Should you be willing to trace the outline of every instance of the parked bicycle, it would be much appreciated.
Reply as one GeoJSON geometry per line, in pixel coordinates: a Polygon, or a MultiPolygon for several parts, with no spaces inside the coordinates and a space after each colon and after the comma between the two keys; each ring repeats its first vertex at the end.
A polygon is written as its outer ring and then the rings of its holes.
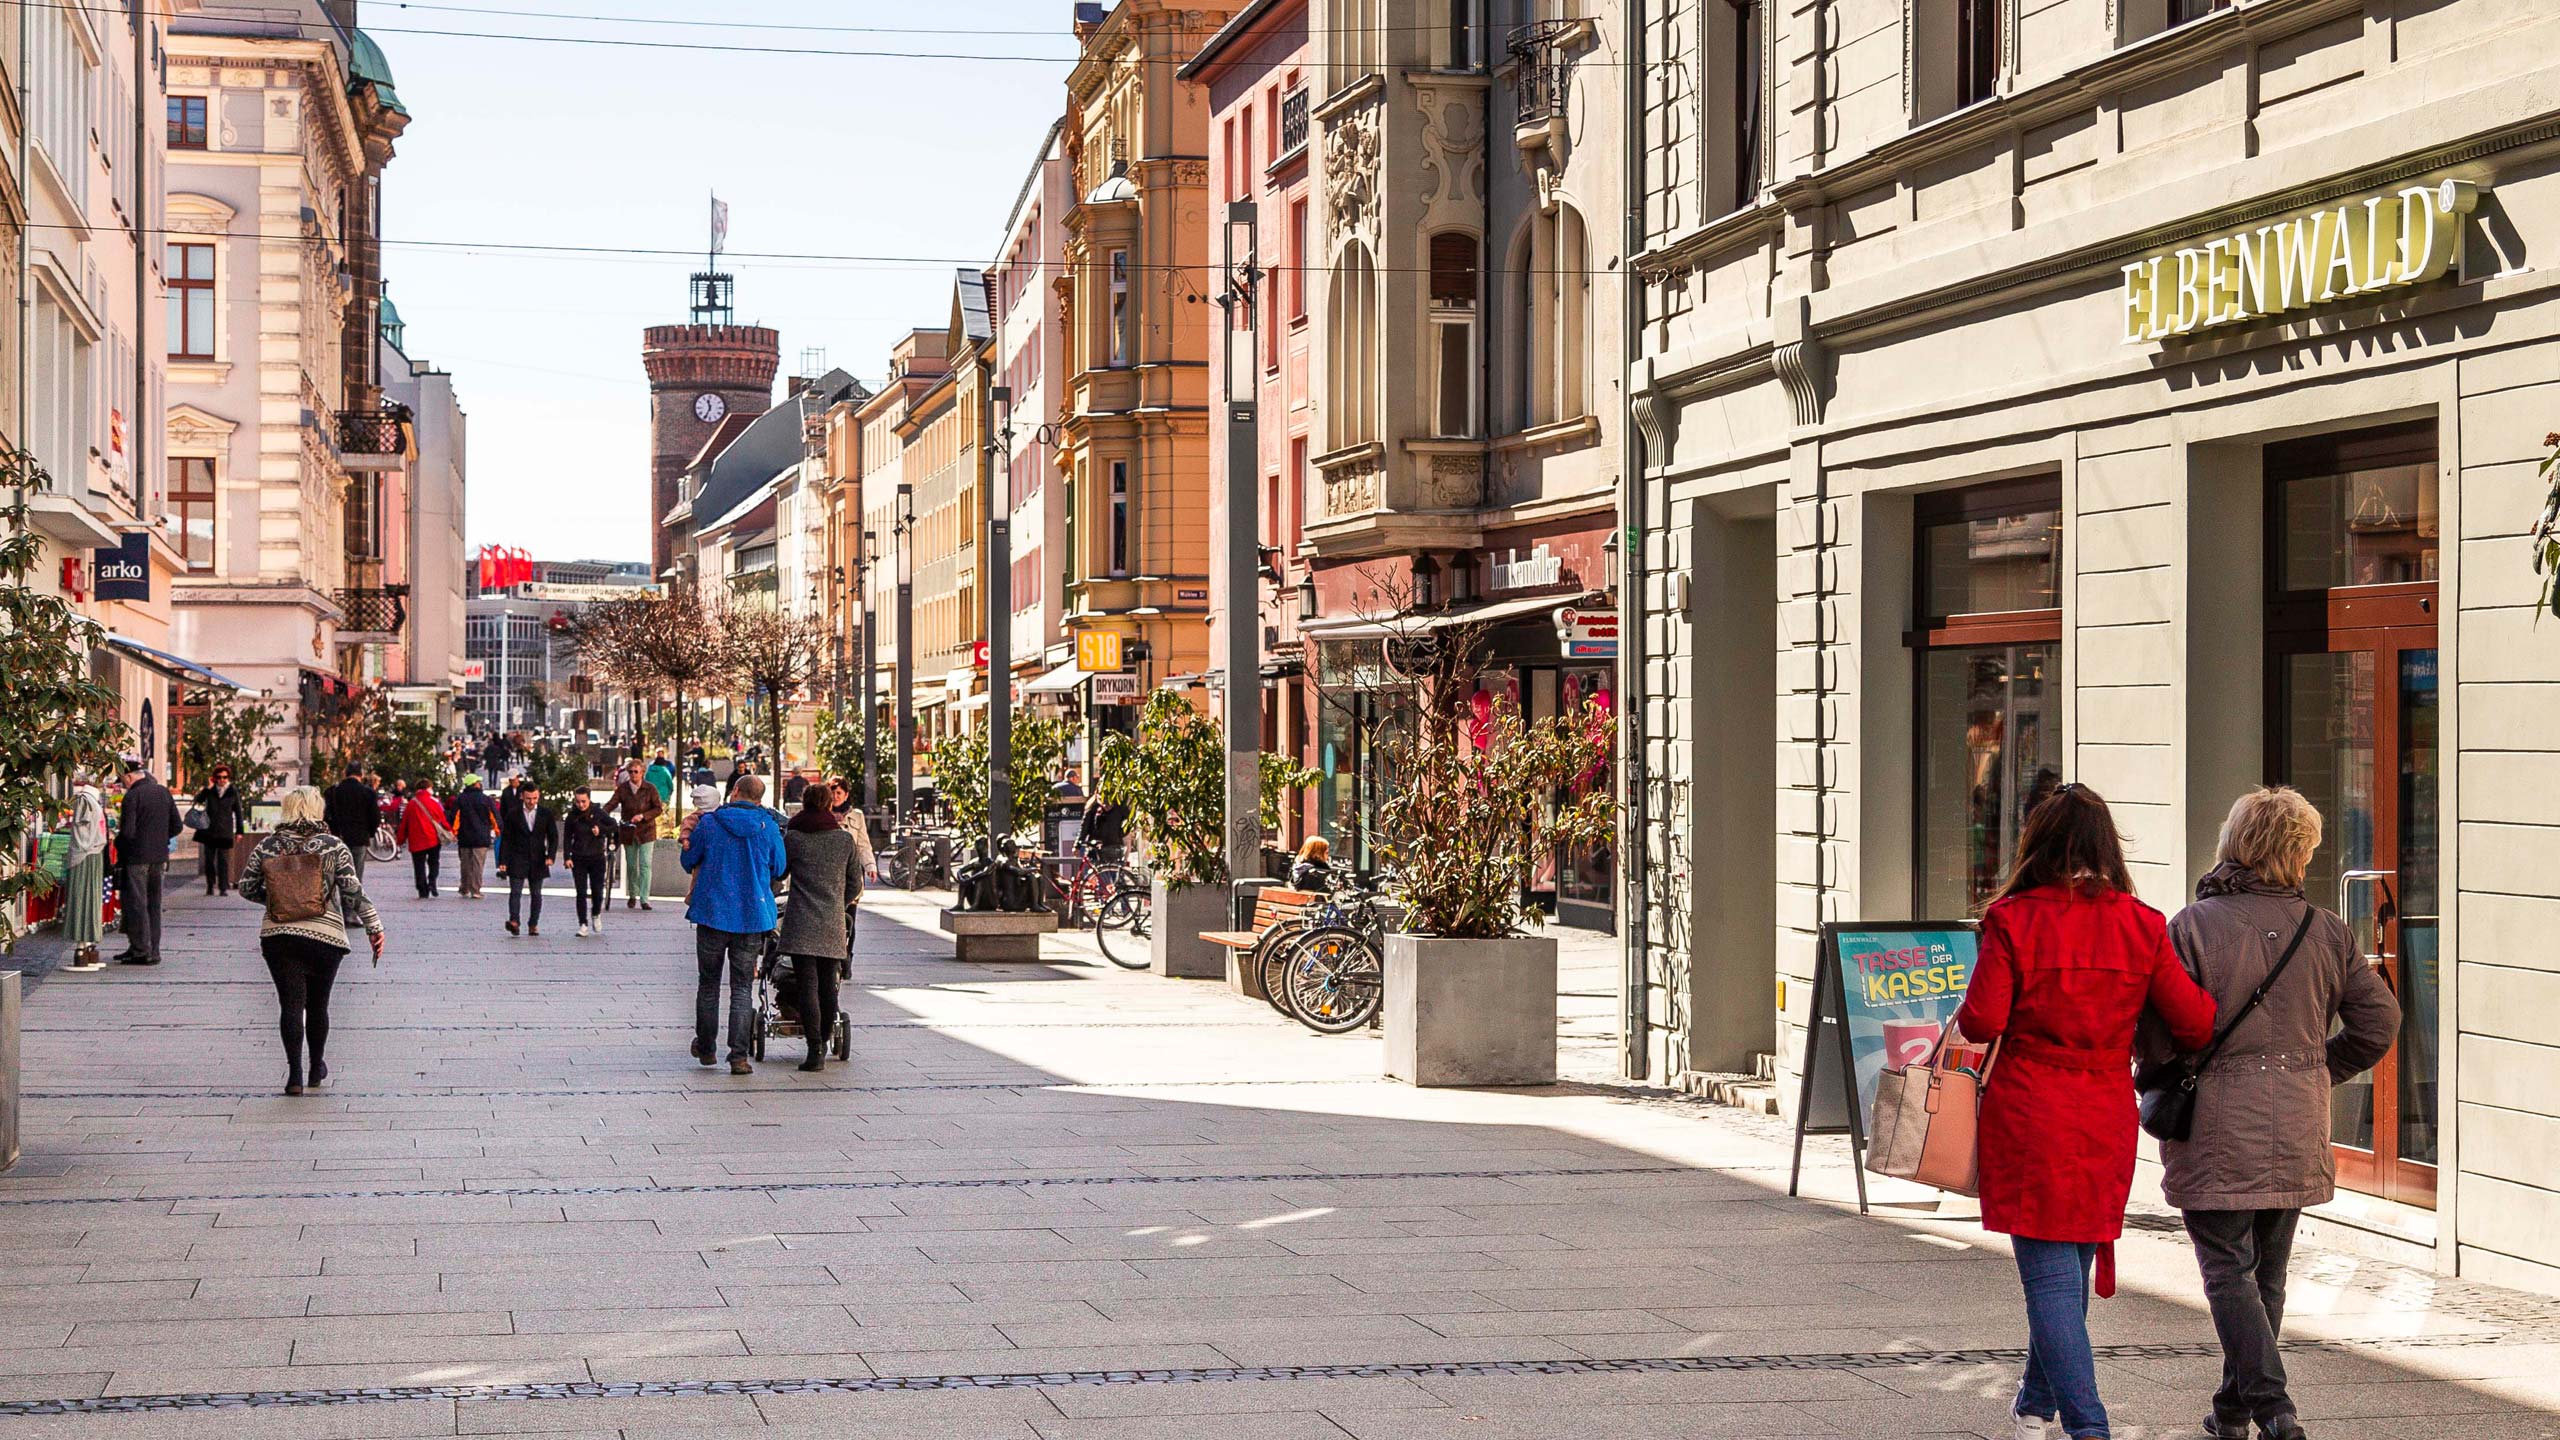
{"type": "Polygon", "coordinates": [[[1123,969],[1146,970],[1151,963],[1152,909],[1152,886],[1144,875],[1131,870],[1120,887],[1096,909],[1095,930],[1098,945],[1105,958],[1123,969]]]}
{"type": "Polygon", "coordinates": [[[1079,927],[1095,922],[1103,906],[1123,890],[1143,882],[1136,868],[1119,859],[1103,858],[1100,847],[1090,842],[1081,842],[1076,855],[1048,868],[1047,877],[1053,908],[1063,909],[1066,924],[1079,927]]]}
{"type": "Polygon", "coordinates": [[[1272,946],[1262,972],[1266,998],[1318,1034],[1343,1034],[1362,1028],[1376,1020],[1383,1005],[1383,944],[1389,910],[1383,893],[1373,888],[1347,884],[1311,907],[1297,926],[1295,937],[1272,946]]]}

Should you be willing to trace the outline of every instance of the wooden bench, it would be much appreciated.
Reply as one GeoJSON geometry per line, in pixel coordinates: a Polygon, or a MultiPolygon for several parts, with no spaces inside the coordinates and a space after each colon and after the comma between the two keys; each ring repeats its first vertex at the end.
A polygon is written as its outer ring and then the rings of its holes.
{"type": "Polygon", "coordinates": [[[1231,988],[1255,998],[1262,998],[1261,975],[1262,967],[1257,958],[1260,944],[1274,929],[1297,921],[1320,897],[1312,893],[1279,887],[1267,887],[1257,892],[1251,929],[1199,932],[1202,940],[1230,951],[1227,969],[1231,988]]]}

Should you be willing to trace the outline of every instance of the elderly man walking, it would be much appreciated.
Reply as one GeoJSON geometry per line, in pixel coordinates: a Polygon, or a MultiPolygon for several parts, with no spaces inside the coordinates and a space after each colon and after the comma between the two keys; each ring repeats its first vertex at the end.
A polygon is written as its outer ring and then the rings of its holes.
{"type": "Polygon", "coordinates": [[[123,924],[129,947],[118,959],[126,964],[155,965],[161,962],[160,944],[164,877],[173,842],[183,819],[168,789],[150,775],[139,756],[124,759],[125,787],[115,839],[122,876],[123,924]]]}
{"type": "Polygon", "coordinates": [[[777,926],[775,889],[788,872],[787,857],[778,817],[763,804],[765,782],[750,774],[739,779],[729,802],[712,811],[688,816],[680,861],[693,880],[686,918],[696,926],[698,977],[695,1034],[690,1053],[704,1066],[715,1065],[714,1039],[720,1017],[719,985],[724,962],[728,973],[727,1057],[731,1074],[751,1074],[749,1025],[752,981],[765,939],[777,926]]]}

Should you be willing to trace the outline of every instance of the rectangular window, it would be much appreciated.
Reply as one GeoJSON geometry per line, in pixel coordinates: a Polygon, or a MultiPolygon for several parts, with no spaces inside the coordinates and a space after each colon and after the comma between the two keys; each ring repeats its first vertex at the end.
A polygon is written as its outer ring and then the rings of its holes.
{"type": "Polygon", "coordinates": [[[1290,441],[1289,482],[1296,494],[1298,523],[1292,530],[1291,541],[1293,547],[1302,534],[1304,525],[1320,519],[1321,494],[1310,473],[1308,442],[1303,436],[1290,441]]]}
{"type": "Polygon", "coordinates": [[[2263,459],[2273,501],[2275,594],[2280,597],[2349,587],[2433,583],[2439,579],[2440,511],[2437,442],[2433,424],[2422,423],[2288,441],[2269,446],[2263,459]]]}
{"type": "Polygon", "coordinates": [[[1734,67],[1730,104],[1732,108],[1733,209],[1749,208],[1757,200],[1762,171],[1762,0],[1733,0],[1734,67]]]}
{"type": "Polygon", "coordinates": [[[1429,246],[1429,314],[1434,392],[1434,433],[1441,437],[1466,437],[1476,434],[1476,325],[1480,278],[1476,240],[1463,233],[1446,232],[1432,236],[1429,246]]]}
{"type": "Polygon", "coordinates": [[[1309,219],[1308,202],[1302,199],[1291,204],[1287,259],[1289,275],[1289,316],[1293,323],[1304,323],[1308,317],[1307,286],[1309,219]]]}
{"type": "Polygon", "coordinates": [[[204,574],[215,569],[216,505],[213,459],[198,457],[171,457],[168,463],[167,513],[172,537],[188,571],[204,574]]]}
{"type": "Polygon", "coordinates": [[[1254,108],[1250,102],[1242,107],[1238,130],[1238,158],[1240,163],[1234,172],[1235,177],[1232,198],[1238,200],[1248,199],[1253,192],[1254,147],[1255,141],[1254,108]]]}
{"type": "Polygon", "coordinates": [[[1307,144],[1309,121],[1309,93],[1303,88],[1293,88],[1280,105],[1279,142],[1274,155],[1294,154],[1307,144]]]}
{"type": "Polygon", "coordinates": [[[202,150],[208,148],[207,97],[171,95],[167,100],[167,146],[172,149],[202,150]]]}
{"type": "Polygon", "coordinates": [[[2174,26],[2188,23],[2229,7],[2231,0],[2165,0],[2167,25],[2174,26]]]}
{"type": "Polygon", "coordinates": [[[1109,512],[1107,517],[1108,573],[1115,577],[1124,577],[1131,573],[1133,559],[1130,526],[1130,502],[1128,463],[1124,460],[1112,460],[1110,464],[1109,512]]]}
{"type": "Polygon", "coordinates": [[[1999,0],[1959,0],[1958,69],[1958,108],[1988,100],[1996,91],[1999,69],[1999,0]]]}
{"type": "Polygon", "coordinates": [[[1240,164],[1237,145],[1237,120],[1231,116],[1222,123],[1222,153],[1225,173],[1228,182],[1226,188],[1228,198],[1233,199],[1238,197],[1240,186],[1240,164]]]}
{"type": "Polygon", "coordinates": [[[1915,738],[1920,751],[1917,767],[1915,902],[1924,915],[1972,913],[1996,888],[2013,862],[2025,815],[2061,784],[2060,608],[2061,512],[2058,481],[1987,486],[1923,498],[1916,519],[1915,738]]]}
{"type": "Polygon", "coordinates": [[[1448,0],[1447,67],[1457,70],[1471,70],[1477,68],[1479,61],[1477,50],[1477,0],[1448,0]]]}
{"type": "Polygon", "coordinates": [[[215,247],[210,243],[174,242],[167,246],[166,261],[168,346],[170,358],[209,361],[216,357],[215,247]]]}
{"type": "Polygon", "coordinates": [[[57,23],[38,20],[31,25],[29,54],[24,58],[30,79],[29,134],[53,165],[75,208],[85,208],[90,174],[86,144],[93,123],[97,86],[96,66],[74,31],[78,21],[69,10],[54,12],[57,23]]]}
{"type": "Polygon", "coordinates": [[[1133,351],[1129,259],[1126,250],[1110,251],[1108,262],[1109,303],[1108,316],[1109,364],[1115,367],[1129,365],[1133,351]]]}
{"type": "Polygon", "coordinates": [[[1265,147],[1267,154],[1267,164],[1276,165],[1286,152],[1282,140],[1281,104],[1279,86],[1275,83],[1265,88],[1263,109],[1265,118],[1265,147]]]}

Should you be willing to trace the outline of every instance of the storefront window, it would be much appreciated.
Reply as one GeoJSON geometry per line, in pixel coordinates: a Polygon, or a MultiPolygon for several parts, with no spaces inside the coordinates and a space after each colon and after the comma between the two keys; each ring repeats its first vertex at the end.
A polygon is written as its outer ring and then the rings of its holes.
{"type": "Polygon", "coordinates": [[[1915,658],[1916,809],[1915,903],[1920,915],[1948,919],[1972,913],[1994,892],[2012,864],[2026,814],[2062,782],[2057,683],[2061,652],[2059,597],[2061,517],[2057,481],[1990,486],[1926,498],[1917,515],[1915,658]]]}

